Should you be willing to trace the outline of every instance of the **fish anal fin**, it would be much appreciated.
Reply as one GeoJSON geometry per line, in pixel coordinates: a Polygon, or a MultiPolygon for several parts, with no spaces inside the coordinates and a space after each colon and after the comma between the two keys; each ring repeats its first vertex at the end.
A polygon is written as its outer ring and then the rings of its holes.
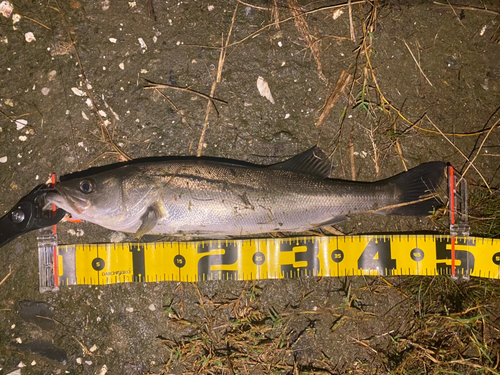
{"type": "Polygon", "coordinates": [[[136,238],[140,238],[144,235],[152,231],[156,225],[159,219],[159,214],[157,209],[153,206],[149,206],[146,211],[141,218],[141,225],[137,231],[134,236],[136,238]]]}
{"type": "Polygon", "coordinates": [[[316,146],[283,162],[271,165],[267,169],[290,171],[326,178],[328,177],[332,169],[332,165],[327,156],[321,148],[316,146]]]}

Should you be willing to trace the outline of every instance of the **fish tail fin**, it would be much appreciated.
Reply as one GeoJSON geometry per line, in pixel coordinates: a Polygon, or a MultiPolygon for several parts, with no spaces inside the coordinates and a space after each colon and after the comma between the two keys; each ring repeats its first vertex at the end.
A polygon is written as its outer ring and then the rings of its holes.
{"type": "Polygon", "coordinates": [[[399,203],[379,212],[385,215],[418,216],[428,216],[444,204],[438,195],[439,190],[445,178],[446,163],[442,162],[429,162],[421,165],[383,181],[389,185],[395,185],[397,193],[399,191],[399,203]]]}

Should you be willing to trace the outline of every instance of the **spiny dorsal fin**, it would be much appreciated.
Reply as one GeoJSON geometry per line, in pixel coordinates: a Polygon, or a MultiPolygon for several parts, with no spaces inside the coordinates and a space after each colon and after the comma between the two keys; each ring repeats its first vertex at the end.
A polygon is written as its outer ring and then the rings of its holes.
{"type": "Polygon", "coordinates": [[[290,171],[317,176],[325,178],[329,176],[332,166],[325,153],[318,147],[316,146],[283,162],[272,165],[268,167],[269,169],[290,171]]]}

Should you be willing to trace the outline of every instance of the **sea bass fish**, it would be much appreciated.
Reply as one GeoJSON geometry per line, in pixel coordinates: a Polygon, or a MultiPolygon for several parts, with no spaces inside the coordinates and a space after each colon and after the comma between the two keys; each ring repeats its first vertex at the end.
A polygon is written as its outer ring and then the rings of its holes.
{"type": "Polygon", "coordinates": [[[328,178],[332,166],[323,151],[316,147],[281,163],[265,166],[223,159],[197,158],[186,157],[169,160],[144,162],[121,165],[107,171],[67,180],[56,184],[57,193],[47,194],[47,201],[65,210],[75,218],[94,223],[112,230],[136,233],[137,238],[147,233],[198,236],[238,236],[280,231],[287,232],[299,232],[332,224],[344,220],[350,214],[368,212],[389,215],[426,216],[441,205],[434,195],[435,189],[444,180],[446,163],[442,162],[427,163],[393,177],[375,182],[358,182],[328,178]]]}

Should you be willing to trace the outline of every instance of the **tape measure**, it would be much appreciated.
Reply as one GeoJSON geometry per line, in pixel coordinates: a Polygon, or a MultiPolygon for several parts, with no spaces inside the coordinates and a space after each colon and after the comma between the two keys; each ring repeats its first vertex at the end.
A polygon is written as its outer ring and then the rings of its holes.
{"type": "Polygon", "coordinates": [[[66,285],[100,285],[133,282],[159,282],[163,281],[194,282],[208,280],[239,280],[282,279],[302,277],[333,277],[371,275],[395,276],[420,275],[450,275],[454,277],[469,277],[500,278],[500,240],[469,237],[469,226],[467,220],[467,182],[449,165],[448,170],[448,186],[450,225],[450,236],[422,235],[400,235],[278,238],[177,242],[94,244],[58,245],[56,229],[45,228],[39,231],[38,241],[40,272],[40,291],[46,291],[66,285]]]}
{"type": "Polygon", "coordinates": [[[500,240],[469,237],[458,238],[447,236],[421,235],[387,235],[380,236],[302,237],[279,239],[272,238],[256,239],[177,242],[96,244],[61,245],[56,247],[46,246],[40,255],[41,289],[47,291],[59,286],[74,285],[100,285],[133,282],[159,282],[163,281],[192,282],[207,280],[239,280],[284,279],[302,277],[334,277],[368,275],[394,276],[399,275],[452,275],[452,244],[454,240],[455,274],[467,277],[500,278],[500,240]]]}

